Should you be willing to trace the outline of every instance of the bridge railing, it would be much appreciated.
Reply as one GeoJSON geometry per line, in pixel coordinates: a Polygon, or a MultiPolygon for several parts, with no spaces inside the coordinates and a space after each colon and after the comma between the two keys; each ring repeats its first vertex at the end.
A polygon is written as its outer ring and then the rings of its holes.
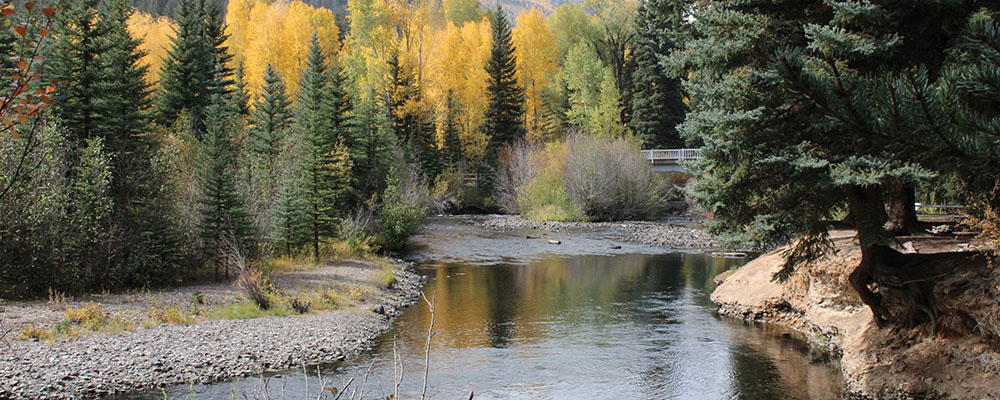
{"type": "Polygon", "coordinates": [[[677,162],[697,159],[701,157],[701,149],[689,148],[683,149],[661,149],[643,150],[642,153],[644,158],[650,161],[650,163],[665,162],[677,162]]]}

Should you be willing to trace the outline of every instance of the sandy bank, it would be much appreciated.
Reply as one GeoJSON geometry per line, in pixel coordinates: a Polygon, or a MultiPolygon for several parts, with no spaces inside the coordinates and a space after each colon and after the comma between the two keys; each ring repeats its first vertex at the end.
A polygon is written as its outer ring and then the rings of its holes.
{"type": "MultiPolygon", "coordinates": [[[[936,282],[935,291],[941,310],[939,331],[934,335],[926,325],[911,329],[880,329],[872,321],[870,310],[861,303],[848,284],[847,275],[860,259],[860,249],[854,244],[852,232],[834,232],[837,252],[817,262],[801,268],[785,283],[773,282],[771,277],[782,265],[781,250],[766,254],[735,271],[718,277],[723,282],[711,296],[724,315],[788,326],[805,333],[814,343],[841,354],[846,391],[853,397],[888,399],[920,397],[966,399],[1000,399],[1000,275],[995,268],[965,268],[936,282]]],[[[951,238],[911,238],[912,245],[921,253],[957,251],[959,242],[951,238]]]]}

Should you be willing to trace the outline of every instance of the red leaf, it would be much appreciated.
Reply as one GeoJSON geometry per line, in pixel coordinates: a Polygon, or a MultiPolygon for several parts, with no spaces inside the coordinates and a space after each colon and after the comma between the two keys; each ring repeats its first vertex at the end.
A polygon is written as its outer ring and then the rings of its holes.
{"type": "Polygon", "coordinates": [[[33,1],[29,1],[24,3],[24,7],[28,10],[31,11],[34,7],[35,3],[33,1]]]}
{"type": "Polygon", "coordinates": [[[18,26],[14,28],[15,32],[22,36],[23,38],[26,34],[26,28],[23,26],[18,26]]]}
{"type": "Polygon", "coordinates": [[[10,8],[6,8],[2,10],[2,14],[5,15],[12,15],[16,14],[16,11],[14,9],[10,8]]]}
{"type": "Polygon", "coordinates": [[[41,10],[44,16],[50,19],[54,16],[56,10],[52,7],[46,7],[41,10]]]}
{"type": "Polygon", "coordinates": [[[47,36],[48,35],[50,31],[49,28],[43,28],[43,29],[39,31],[40,36],[43,37],[47,36]]]}
{"type": "Polygon", "coordinates": [[[24,69],[25,71],[28,67],[28,63],[27,62],[22,60],[18,63],[17,68],[23,71],[24,69]]]}

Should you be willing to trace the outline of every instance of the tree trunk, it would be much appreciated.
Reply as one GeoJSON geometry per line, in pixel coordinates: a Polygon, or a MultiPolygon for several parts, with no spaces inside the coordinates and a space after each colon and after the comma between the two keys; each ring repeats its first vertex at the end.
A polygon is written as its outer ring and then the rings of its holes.
{"type": "Polygon", "coordinates": [[[869,286],[874,280],[875,275],[884,263],[883,256],[889,248],[883,242],[886,215],[880,187],[876,186],[863,186],[850,185],[845,188],[850,213],[857,231],[857,236],[861,247],[862,259],[849,276],[849,282],[864,303],[869,306],[877,324],[881,327],[892,317],[883,304],[881,295],[873,292],[869,286]]]}
{"type": "Polygon", "coordinates": [[[896,180],[889,184],[888,214],[889,222],[888,228],[894,235],[909,235],[922,232],[922,230],[917,219],[915,208],[915,187],[911,184],[906,184],[900,180],[896,180]]]}

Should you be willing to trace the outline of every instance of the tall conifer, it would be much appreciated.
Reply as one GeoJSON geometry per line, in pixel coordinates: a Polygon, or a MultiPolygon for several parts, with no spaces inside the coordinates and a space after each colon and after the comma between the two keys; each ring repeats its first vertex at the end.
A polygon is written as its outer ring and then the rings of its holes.
{"type": "Polygon", "coordinates": [[[517,67],[510,27],[506,16],[498,6],[490,15],[490,20],[492,32],[492,48],[486,66],[489,103],[486,113],[484,128],[490,139],[488,154],[491,163],[495,161],[496,152],[499,148],[525,136],[523,117],[524,92],[518,83],[516,75],[517,67]]]}

